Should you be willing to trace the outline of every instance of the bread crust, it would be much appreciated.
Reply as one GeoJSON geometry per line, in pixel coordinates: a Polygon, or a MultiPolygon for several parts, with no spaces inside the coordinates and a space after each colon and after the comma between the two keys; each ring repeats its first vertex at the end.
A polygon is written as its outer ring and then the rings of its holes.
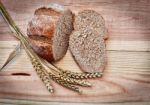
{"type": "Polygon", "coordinates": [[[50,62],[53,61],[54,61],[52,50],[52,48],[51,44],[47,43],[46,43],[43,41],[33,40],[35,39],[30,38],[30,45],[32,48],[38,55],[44,59],[45,59],[50,62]]]}
{"type": "Polygon", "coordinates": [[[56,11],[55,9],[51,8],[42,7],[37,9],[36,9],[34,13],[34,15],[41,15],[54,16],[58,16],[58,18],[61,14],[62,15],[60,11],[56,11]]]}

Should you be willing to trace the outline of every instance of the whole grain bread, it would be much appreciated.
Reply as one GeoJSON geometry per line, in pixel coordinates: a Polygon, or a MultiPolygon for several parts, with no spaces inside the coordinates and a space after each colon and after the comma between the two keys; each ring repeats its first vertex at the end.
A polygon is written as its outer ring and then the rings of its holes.
{"type": "Polygon", "coordinates": [[[80,30],[82,28],[87,28],[85,27],[91,28],[99,33],[99,35],[103,36],[105,40],[108,36],[107,35],[107,30],[105,26],[105,22],[103,17],[98,13],[93,10],[83,10],[82,12],[81,10],[75,18],[74,25],[74,29],[76,30],[80,30]]]}
{"type": "Polygon", "coordinates": [[[75,60],[81,69],[82,70],[85,72],[98,72],[103,71],[104,68],[106,64],[106,50],[105,46],[104,37],[106,30],[104,20],[101,15],[96,12],[92,10],[85,10],[78,13],[78,14],[75,18],[74,26],[74,30],[70,36],[69,45],[70,50],[75,60]]]}
{"type": "MultiPolygon", "coordinates": [[[[56,61],[62,58],[66,53],[68,47],[69,41],[69,37],[73,29],[73,15],[71,11],[67,9],[61,8],[61,10],[55,6],[52,6],[48,7],[44,7],[40,8],[35,11],[34,16],[31,21],[30,21],[27,29],[27,33],[30,40],[30,45],[37,54],[43,58],[51,62],[52,61],[56,61]]],[[[60,7],[62,6],[58,5],[56,5],[60,7]]]]}

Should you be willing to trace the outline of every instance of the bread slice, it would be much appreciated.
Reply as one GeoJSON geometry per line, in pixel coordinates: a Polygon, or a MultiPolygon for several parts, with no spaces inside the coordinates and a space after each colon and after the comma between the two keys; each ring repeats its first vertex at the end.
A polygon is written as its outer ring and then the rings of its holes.
{"type": "Polygon", "coordinates": [[[106,63],[106,55],[104,39],[100,36],[98,32],[93,30],[89,28],[85,28],[78,31],[74,31],[71,35],[70,37],[69,44],[70,50],[72,54],[75,59],[75,60],[81,69],[86,72],[97,72],[102,71],[106,63]]]}
{"type": "Polygon", "coordinates": [[[69,44],[69,48],[75,60],[81,69],[82,70],[85,72],[98,72],[103,71],[106,64],[106,51],[104,39],[105,30],[106,30],[104,22],[104,20],[101,15],[92,10],[86,10],[79,12],[78,16],[75,19],[74,26],[74,30],[70,37],[69,44]]]}
{"type": "Polygon", "coordinates": [[[102,16],[98,13],[93,10],[84,10],[80,12],[79,12],[77,16],[75,18],[74,25],[74,29],[76,30],[80,30],[82,28],[87,28],[85,27],[91,28],[96,31],[102,36],[103,36],[105,40],[107,37],[107,31],[105,26],[105,22],[102,16]]]}
{"type": "Polygon", "coordinates": [[[64,11],[62,11],[50,7],[46,8],[47,7],[43,7],[38,9],[35,11],[35,14],[31,21],[30,21],[28,26],[27,33],[29,37],[30,41],[30,44],[33,49],[38,55],[51,62],[52,61],[56,61],[62,58],[66,53],[68,47],[69,41],[69,37],[73,29],[73,15],[71,11],[69,10],[64,9],[64,11]]]}

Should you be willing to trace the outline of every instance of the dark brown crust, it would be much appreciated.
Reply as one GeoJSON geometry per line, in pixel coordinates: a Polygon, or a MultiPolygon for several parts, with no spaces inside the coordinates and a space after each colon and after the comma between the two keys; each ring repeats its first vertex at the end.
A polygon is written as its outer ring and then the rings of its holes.
{"type": "Polygon", "coordinates": [[[42,41],[35,40],[30,38],[30,45],[33,50],[41,57],[44,59],[46,59],[48,61],[53,61],[54,60],[52,52],[52,47],[50,43],[45,43],[44,40],[42,41]]]}
{"type": "Polygon", "coordinates": [[[34,16],[34,18],[29,22],[27,32],[27,33],[30,38],[30,35],[41,36],[47,37],[47,38],[51,39],[53,37],[55,29],[55,25],[56,23],[54,22],[58,20],[53,21],[51,18],[53,17],[45,16],[34,16]]]}
{"type": "Polygon", "coordinates": [[[40,36],[30,35],[30,39],[39,41],[44,43],[51,44],[52,44],[52,43],[49,38],[42,36],[40,36]]]}
{"type": "Polygon", "coordinates": [[[42,8],[38,8],[37,11],[36,9],[34,14],[37,15],[42,15],[55,16],[60,16],[61,14],[61,13],[51,8],[41,7],[42,8]]]}

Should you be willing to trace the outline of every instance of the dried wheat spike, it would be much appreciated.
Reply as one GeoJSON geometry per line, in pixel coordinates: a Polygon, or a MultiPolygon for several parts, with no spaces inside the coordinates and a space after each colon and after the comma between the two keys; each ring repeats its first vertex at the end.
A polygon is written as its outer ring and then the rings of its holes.
{"type": "Polygon", "coordinates": [[[49,73],[50,78],[62,86],[63,86],[69,89],[79,93],[81,94],[82,92],[79,88],[71,84],[70,84],[66,81],[65,81],[58,76],[55,75],[51,73],[49,73]]]}
{"type": "Polygon", "coordinates": [[[89,79],[102,77],[103,73],[99,72],[91,73],[86,72],[84,73],[79,73],[68,71],[62,71],[63,74],[75,79],[89,79]]]}
{"type": "Polygon", "coordinates": [[[47,73],[45,73],[44,69],[40,63],[35,59],[33,59],[35,58],[31,59],[32,64],[36,71],[38,75],[46,86],[49,92],[53,93],[54,91],[53,87],[50,82],[50,79],[47,73]]]}
{"type": "Polygon", "coordinates": [[[69,77],[60,73],[59,75],[61,79],[65,81],[66,82],[70,83],[71,84],[83,86],[89,87],[92,86],[91,83],[85,80],[81,80],[72,78],[69,77]]]}

